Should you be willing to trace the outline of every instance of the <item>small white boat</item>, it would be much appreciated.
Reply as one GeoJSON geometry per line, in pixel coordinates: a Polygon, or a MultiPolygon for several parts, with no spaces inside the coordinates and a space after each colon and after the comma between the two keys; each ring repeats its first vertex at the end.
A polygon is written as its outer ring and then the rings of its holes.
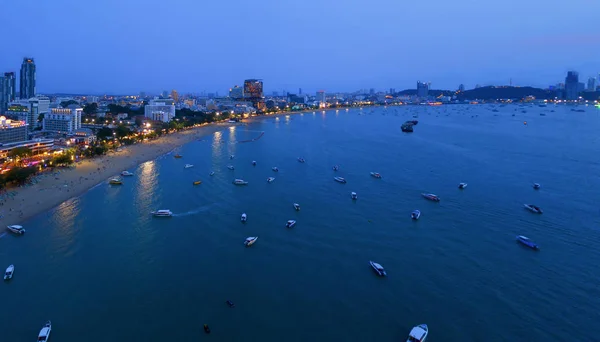
{"type": "Polygon", "coordinates": [[[169,217],[173,216],[173,214],[170,210],[164,209],[160,210],[152,211],[151,214],[156,217],[169,217]]]}
{"type": "Polygon", "coordinates": [[[122,171],[121,174],[123,176],[133,176],[134,174],[128,171],[122,171]]]}
{"type": "Polygon", "coordinates": [[[252,161],[252,165],[255,166],[257,165],[257,162],[256,161],[252,161]]]}
{"type": "Polygon", "coordinates": [[[278,172],[280,170],[276,167],[274,167],[271,169],[275,172],[278,172]]]}
{"type": "Polygon", "coordinates": [[[347,181],[342,177],[334,177],[334,180],[341,183],[347,183],[347,181]]]}
{"type": "Polygon", "coordinates": [[[299,157],[298,160],[300,163],[305,163],[305,159],[301,157],[299,157]]]}
{"type": "Polygon", "coordinates": [[[355,192],[351,192],[351,199],[356,200],[357,198],[357,193],[355,192]]]}
{"type": "Polygon", "coordinates": [[[460,189],[464,189],[466,188],[468,184],[466,183],[459,183],[459,184],[458,188],[460,189]]]}
{"type": "Polygon", "coordinates": [[[189,164],[185,164],[184,168],[188,169],[186,168],[191,168],[195,165],[189,164]]]}
{"type": "Polygon", "coordinates": [[[332,167],[333,171],[338,171],[339,170],[339,166],[337,165],[336,165],[332,167]]]}
{"type": "Polygon", "coordinates": [[[226,167],[230,170],[234,170],[234,166],[230,165],[229,165],[226,167]]]}
{"type": "Polygon", "coordinates": [[[379,264],[375,262],[371,261],[369,261],[369,262],[371,266],[379,276],[385,276],[387,275],[386,272],[383,267],[379,264]]]}
{"type": "Polygon", "coordinates": [[[114,178],[113,178],[109,180],[109,184],[114,185],[121,185],[123,184],[121,180],[117,177],[116,177],[114,178]]]}
{"type": "Polygon", "coordinates": [[[294,220],[288,220],[286,224],[287,229],[288,228],[291,228],[295,226],[296,225],[296,221],[294,220]]]}
{"type": "Polygon", "coordinates": [[[377,172],[370,172],[370,175],[375,178],[382,178],[380,174],[377,172]]]}
{"type": "Polygon", "coordinates": [[[428,326],[425,324],[420,324],[420,325],[413,327],[411,331],[407,340],[407,342],[424,342],[428,334],[428,326]]]}
{"type": "Polygon", "coordinates": [[[242,180],[244,179],[234,179],[233,182],[233,184],[238,185],[247,185],[248,183],[249,182],[242,180]]]}
{"type": "Polygon", "coordinates": [[[258,238],[259,237],[249,237],[244,241],[244,245],[248,247],[255,243],[258,238]]]}
{"type": "Polygon", "coordinates": [[[533,185],[532,185],[535,190],[536,188],[536,190],[541,188],[541,185],[538,183],[533,183],[533,185]]]}
{"type": "Polygon", "coordinates": [[[293,206],[296,211],[299,211],[300,209],[300,205],[297,203],[293,203],[293,206]]]}
{"type": "Polygon", "coordinates": [[[14,265],[11,264],[11,265],[7,267],[6,272],[5,270],[4,280],[9,280],[13,277],[14,271],[14,265]]]}
{"type": "Polygon", "coordinates": [[[246,213],[242,213],[241,218],[241,222],[246,222],[247,220],[247,215],[246,213]]]}
{"type": "Polygon", "coordinates": [[[8,228],[7,229],[12,232],[16,234],[22,235],[25,233],[25,229],[20,225],[10,225],[6,227],[8,228]]]}
{"type": "Polygon", "coordinates": [[[420,218],[421,214],[422,213],[418,210],[414,210],[411,214],[411,218],[414,220],[418,220],[420,218]]]}
{"type": "Polygon", "coordinates": [[[51,321],[47,321],[41,330],[38,336],[38,342],[44,342],[48,341],[51,331],[51,321]]]}
{"type": "Polygon", "coordinates": [[[268,177],[267,180],[267,182],[271,183],[272,182],[275,180],[275,177],[268,177]]]}
{"type": "Polygon", "coordinates": [[[214,176],[215,172],[213,171],[211,171],[209,175],[212,176],[214,176]]]}

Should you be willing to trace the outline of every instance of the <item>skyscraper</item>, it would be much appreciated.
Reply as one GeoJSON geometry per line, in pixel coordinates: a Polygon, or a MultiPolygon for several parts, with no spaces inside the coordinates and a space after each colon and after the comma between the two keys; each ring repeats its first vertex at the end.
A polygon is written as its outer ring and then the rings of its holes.
{"type": "Polygon", "coordinates": [[[15,100],[16,82],[15,72],[6,72],[3,77],[0,77],[0,112],[6,111],[8,107],[8,103],[15,100]]]}
{"type": "Polygon", "coordinates": [[[595,91],[596,87],[596,79],[594,77],[590,77],[588,80],[587,91],[591,91],[591,92],[595,91]]]}
{"type": "Polygon", "coordinates": [[[417,96],[421,98],[424,98],[428,96],[429,86],[429,84],[427,83],[418,81],[417,84],[417,96]]]}
{"type": "Polygon", "coordinates": [[[20,72],[20,92],[19,97],[22,99],[27,99],[35,97],[36,91],[36,67],[33,58],[24,57],[20,72]]]}
{"type": "Polygon", "coordinates": [[[171,97],[174,101],[176,103],[178,102],[179,98],[178,92],[176,90],[172,90],[171,93],[171,97]]]}
{"type": "Polygon", "coordinates": [[[578,99],[579,91],[579,77],[578,72],[574,71],[569,71],[565,79],[565,99],[568,100],[574,100],[578,99]]]}
{"type": "Polygon", "coordinates": [[[459,92],[463,92],[465,91],[465,87],[464,84],[460,84],[458,90],[459,92]]]}
{"type": "Polygon", "coordinates": [[[326,96],[325,91],[321,90],[316,92],[316,101],[321,103],[325,103],[326,101],[326,96]]]}
{"type": "Polygon", "coordinates": [[[253,79],[248,79],[244,81],[244,98],[246,98],[252,100],[257,100],[262,98],[263,96],[263,83],[261,80],[253,79]]]}

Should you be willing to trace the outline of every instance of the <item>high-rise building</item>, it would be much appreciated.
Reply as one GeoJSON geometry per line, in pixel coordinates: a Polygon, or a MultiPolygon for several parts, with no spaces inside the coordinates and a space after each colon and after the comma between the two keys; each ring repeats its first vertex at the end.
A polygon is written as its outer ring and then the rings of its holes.
{"type": "Polygon", "coordinates": [[[594,92],[596,88],[596,79],[594,77],[590,77],[588,80],[587,91],[594,92]]]}
{"type": "Polygon", "coordinates": [[[321,90],[316,92],[316,101],[321,103],[325,103],[326,101],[326,96],[325,91],[321,90]]]}
{"type": "Polygon", "coordinates": [[[263,98],[263,83],[261,80],[255,79],[248,79],[244,81],[244,98],[251,100],[258,100],[263,98]]]}
{"type": "Polygon", "coordinates": [[[28,129],[31,131],[35,130],[39,125],[38,119],[41,114],[45,115],[49,112],[50,100],[48,97],[39,96],[39,97],[30,98],[28,101],[29,103],[29,113],[26,121],[28,125],[28,129]]]}
{"type": "Polygon", "coordinates": [[[178,102],[179,98],[178,92],[176,90],[172,90],[171,93],[171,97],[175,102],[176,103],[178,102]]]}
{"type": "Polygon", "coordinates": [[[28,140],[27,126],[26,126],[25,122],[19,121],[15,121],[8,119],[4,116],[0,116],[0,144],[4,144],[14,142],[20,142],[28,140]]]}
{"type": "Polygon", "coordinates": [[[375,89],[374,88],[370,88],[369,93],[370,95],[374,95],[375,93],[375,89]]]}
{"type": "Polygon", "coordinates": [[[577,100],[579,95],[579,76],[578,72],[574,71],[569,71],[565,79],[565,99],[568,100],[577,100]]]}
{"type": "Polygon", "coordinates": [[[417,96],[421,98],[424,98],[428,96],[429,86],[429,84],[427,83],[418,81],[417,84],[417,96]]]}
{"type": "Polygon", "coordinates": [[[14,72],[8,72],[3,74],[5,75],[0,77],[0,112],[6,111],[9,103],[15,100],[16,83],[15,74],[14,72]]]}
{"type": "Polygon", "coordinates": [[[459,93],[460,92],[464,92],[465,91],[465,87],[464,84],[460,84],[458,88],[459,93]]]}
{"type": "Polygon", "coordinates": [[[83,109],[74,104],[64,108],[52,108],[50,112],[46,114],[43,119],[43,130],[47,132],[53,132],[63,134],[72,134],[77,129],[81,128],[81,118],[83,109]]]}
{"type": "Polygon", "coordinates": [[[240,100],[244,98],[244,90],[243,88],[236,85],[232,88],[230,88],[229,93],[229,97],[232,99],[236,100],[240,100]]]}
{"type": "Polygon", "coordinates": [[[299,88],[299,90],[298,94],[301,95],[302,93],[302,88],[299,88]]]}
{"type": "Polygon", "coordinates": [[[20,90],[19,97],[22,99],[27,99],[35,97],[36,91],[36,66],[34,62],[33,58],[24,57],[20,72],[20,90]]]}
{"type": "Polygon", "coordinates": [[[391,94],[389,95],[394,95],[396,92],[395,88],[390,88],[389,93],[391,94]]]}

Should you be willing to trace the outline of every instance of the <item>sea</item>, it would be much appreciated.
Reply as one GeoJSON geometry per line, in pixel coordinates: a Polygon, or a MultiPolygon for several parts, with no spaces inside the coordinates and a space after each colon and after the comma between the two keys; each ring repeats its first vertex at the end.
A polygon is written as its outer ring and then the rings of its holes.
{"type": "Polygon", "coordinates": [[[412,327],[424,323],[429,326],[428,342],[504,341],[600,341],[599,311],[600,301],[600,109],[591,106],[473,105],[371,107],[310,112],[274,117],[237,124],[178,148],[171,153],[139,165],[120,187],[102,183],[84,194],[21,224],[28,230],[24,237],[7,234],[0,239],[0,268],[15,264],[14,278],[0,285],[0,342],[33,341],[46,320],[53,321],[51,341],[71,342],[152,341],[405,341],[412,327]],[[538,252],[516,243],[516,235],[525,235],[541,246],[538,252]],[[175,215],[170,218],[154,218],[150,211],[169,208],[175,215]],[[402,133],[400,127],[406,120],[419,120],[412,133],[402,133]],[[381,263],[388,277],[376,276],[368,261],[381,263]],[[523,209],[526,202],[542,207],[544,214],[534,214],[523,209]],[[424,191],[439,195],[439,204],[420,197],[424,191]],[[245,248],[244,240],[251,235],[260,237],[254,245],[245,248]],[[423,213],[418,221],[411,220],[410,213],[417,208],[423,213]],[[249,181],[245,187],[231,184],[235,177],[249,181]],[[295,228],[286,228],[287,220],[297,220],[295,228]],[[333,176],[345,177],[347,184],[335,182],[333,176]],[[369,172],[380,172],[382,179],[371,177],[369,172]],[[460,182],[468,183],[467,189],[457,189],[460,182]],[[203,331],[203,324],[210,326],[210,336],[203,331]],[[240,221],[241,213],[247,213],[247,223],[240,221]],[[541,189],[533,190],[532,183],[541,183],[541,189]],[[301,205],[300,212],[293,209],[293,202],[301,205]]]}

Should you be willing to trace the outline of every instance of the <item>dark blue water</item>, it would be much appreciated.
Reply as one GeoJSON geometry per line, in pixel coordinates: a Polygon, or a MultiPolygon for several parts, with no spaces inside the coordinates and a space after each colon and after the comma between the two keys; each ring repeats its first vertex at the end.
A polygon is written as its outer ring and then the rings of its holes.
{"type": "Polygon", "coordinates": [[[519,107],[515,105],[492,111],[490,106],[396,107],[307,114],[268,119],[225,130],[181,148],[182,160],[168,155],[141,165],[121,188],[103,184],[47,213],[23,223],[28,232],[24,237],[6,236],[0,239],[0,267],[16,264],[15,279],[0,286],[1,309],[0,341],[32,341],[46,319],[54,322],[51,340],[64,342],[87,341],[277,341],[403,341],[414,324],[427,323],[430,329],[428,341],[597,341],[599,297],[600,187],[600,110],[590,107],[583,113],[572,112],[569,107],[519,107]],[[520,233],[540,244],[540,252],[528,250],[514,241],[520,233]],[[400,133],[400,125],[415,115],[419,121],[413,134],[400,133]],[[388,278],[378,278],[369,267],[369,259],[381,263],[387,270],[388,278]],[[150,210],[170,208],[176,216],[169,219],[151,218],[150,210]],[[541,216],[524,211],[522,203],[535,203],[545,210],[541,216]],[[440,203],[427,202],[419,193],[432,192],[443,198],[440,203]],[[252,248],[242,246],[246,236],[260,236],[252,248]],[[414,208],[423,211],[419,222],[411,221],[409,215],[414,208]],[[249,181],[245,187],[231,185],[235,177],[249,181]],[[347,178],[347,185],[333,182],[334,174],[347,178]],[[264,137],[252,143],[234,143],[259,136],[264,131],[264,137]],[[299,221],[294,229],[284,228],[288,219],[299,221]],[[210,324],[212,335],[204,337],[203,323],[210,324]],[[370,178],[369,171],[381,172],[383,179],[370,178]],[[241,212],[248,213],[248,223],[240,223],[241,212]],[[468,182],[468,189],[457,190],[458,182],[468,182]],[[532,182],[542,183],[542,190],[532,190],[532,182]],[[358,192],[358,201],[350,200],[350,191],[358,192]],[[293,211],[293,202],[301,203],[301,212],[293,211]],[[232,310],[225,303],[229,298],[237,305],[232,310]],[[302,165],[295,159],[301,155],[308,161],[302,165]],[[268,176],[277,177],[272,184],[265,182],[268,176]],[[185,163],[195,164],[195,168],[183,169],[185,163]],[[338,173],[330,167],[340,165],[338,173]]]}

